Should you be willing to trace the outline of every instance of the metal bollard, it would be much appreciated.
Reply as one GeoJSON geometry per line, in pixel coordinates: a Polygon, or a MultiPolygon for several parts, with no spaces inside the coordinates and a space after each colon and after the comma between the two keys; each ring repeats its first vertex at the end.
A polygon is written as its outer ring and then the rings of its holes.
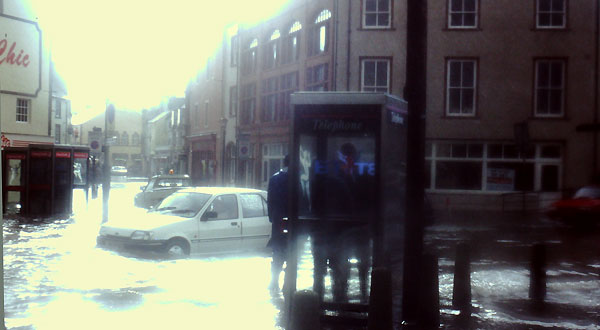
{"type": "Polygon", "coordinates": [[[538,243],[533,245],[532,250],[532,255],[530,273],[530,278],[529,297],[533,302],[537,303],[541,303],[544,301],[546,294],[546,246],[542,243],[538,243]]]}
{"type": "Polygon", "coordinates": [[[438,275],[439,271],[438,266],[438,260],[437,256],[426,254],[423,257],[421,266],[423,276],[421,279],[421,291],[419,311],[419,324],[421,329],[435,329],[439,328],[440,321],[439,308],[439,282],[438,275]]]}
{"type": "Polygon", "coordinates": [[[371,281],[371,287],[370,300],[368,314],[368,330],[392,330],[392,291],[391,274],[390,270],[385,267],[377,267],[372,270],[371,281]]]}
{"type": "Polygon", "coordinates": [[[310,290],[302,290],[294,293],[293,301],[293,305],[291,313],[291,317],[290,330],[311,330],[320,329],[320,301],[318,295],[314,292],[310,290]]]}
{"type": "Polygon", "coordinates": [[[470,270],[470,264],[469,245],[466,243],[459,243],[457,246],[457,250],[455,263],[455,267],[452,303],[453,307],[460,310],[462,314],[470,314],[471,304],[471,293],[470,270]]]}

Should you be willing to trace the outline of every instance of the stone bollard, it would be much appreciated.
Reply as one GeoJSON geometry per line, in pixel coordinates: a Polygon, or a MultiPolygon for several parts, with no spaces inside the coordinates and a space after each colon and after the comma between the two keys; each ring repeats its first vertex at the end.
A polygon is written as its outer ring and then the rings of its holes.
{"type": "Polygon", "coordinates": [[[433,255],[425,254],[423,257],[421,266],[422,270],[421,287],[420,289],[421,293],[419,304],[419,324],[421,329],[435,329],[439,328],[440,321],[439,308],[439,279],[438,258],[433,255]]]}
{"type": "Polygon", "coordinates": [[[542,243],[538,243],[533,245],[532,250],[531,260],[530,277],[529,298],[535,303],[543,303],[546,293],[546,246],[542,243]]]}
{"type": "Polygon", "coordinates": [[[471,304],[471,294],[470,271],[470,264],[469,245],[466,243],[458,243],[455,264],[455,266],[452,306],[466,315],[470,314],[471,304]]]}
{"type": "Polygon", "coordinates": [[[292,311],[291,310],[290,330],[311,330],[320,329],[320,317],[321,313],[320,308],[320,301],[318,295],[314,292],[310,290],[302,290],[294,293],[292,311]]]}
{"type": "Polygon", "coordinates": [[[377,267],[372,270],[371,281],[371,287],[370,300],[368,314],[368,330],[392,330],[392,292],[391,273],[389,269],[385,267],[377,267]]]}

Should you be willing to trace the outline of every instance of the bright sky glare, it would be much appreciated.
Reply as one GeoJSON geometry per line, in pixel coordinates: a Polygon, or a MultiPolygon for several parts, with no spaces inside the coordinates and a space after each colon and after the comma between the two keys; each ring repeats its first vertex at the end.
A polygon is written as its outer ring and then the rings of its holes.
{"type": "Polygon", "coordinates": [[[181,0],[159,1],[137,0],[106,0],[102,1],[82,0],[26,0],[31,3],[33,11],[38,18],[43,37],[50,47],[56,70],[66,82],[74,114],[73,123],[77,124],[103,112],[107,99],[121,109],[139,110],[159,105],[161,101],[170,96],[183,96],[187,84],[202,68],[219,43],[226,25],[236,23],[251,24],[275,15],[288,0],[261,0],[199,1],[181,0]]]}

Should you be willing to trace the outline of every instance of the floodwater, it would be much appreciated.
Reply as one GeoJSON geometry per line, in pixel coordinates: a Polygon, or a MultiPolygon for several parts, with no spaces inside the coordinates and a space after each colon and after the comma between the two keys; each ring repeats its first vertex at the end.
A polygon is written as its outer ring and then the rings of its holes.
{"type": "MultiPolygon", "coordinates": [[[[281,310],[283,303],[282,295],[272,295],[267,288],[270,280],[270,255],[265,251],[243,254],[170,260],[160,257],[102,250],[96,247],[96,238],[102,219],[101,189],[97,199],[86,200],[84,192],[77,189],[74,194],[74,215],[67,220],[49,219],[26,222],[8,218],[4,224],[5,322],[8,329],[155,329],[178,328],[235,329],[281,329],[281,310]]],[[[600,329],[600,235],[599,231],[577,232],[543,219],[493,219],[489,216],[473,219],[463,215],[439,214],[440,221],[427,230],[426,249],[439,257],[439,273],[441,320],[443,328],[504,329],[524,328],[539,329],[600,329]],[[455,247],[458,242],[468,242],[471,246],[472,312],[469,318],[458,318],[459,312],[452,308],[452,294],[455,247]],[[548,253],[546,304],[534,310],[528,299],[530,248],[533,242],[545,242],[548,253]]],[[[133,197],[143,183],[129,182],[114,182],[111,190],[110,217],[122,215],[133,209],[133,197]]],[[[298,272],[298,290],[312,287],[312,262],[309,251],[310,244],[306,240],[298,272]]],[[[358,296],[358,282],[352,279],[349,286],[350,296],[358,296]]],[[[328,288],[332,282],[328,277],[325,282],[328,288]]]]}

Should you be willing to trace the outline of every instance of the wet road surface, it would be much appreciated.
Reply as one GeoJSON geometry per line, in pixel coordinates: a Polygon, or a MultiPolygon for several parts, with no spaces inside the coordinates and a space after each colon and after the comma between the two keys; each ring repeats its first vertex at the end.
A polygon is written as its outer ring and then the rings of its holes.
{"type": "MultiPolygon", "coordinates": [[[[102,216],[101,198],[86,202],[82,191],[76,190],[74,194],[74,216],[65,220],[51,219],[28,222],[4,219],[5,322],[8,329],[138,329],[191,328],[230,329],[280,329],[282,300],[280,295],[271,295],[267,289],[270,278],[270,254],[266,251],[245,254],[171,260],[155,256],[108,251],[96,247],[96,239],[102,216]]],[[[540,217],[521,218],[503,215],[482,215],[441,213],[434,226],[427,230],[426,249],[439,256],[441,320],[444,328],[503,329],[526,328],[537,329],[600,329],[600,235],[599,231],[575,232],[540,217]],[[457,243],[465,241],[471,245],[471,268],[473,316],[463,321],[451,306],[455,249],[457,243]],[[532,311],[528,302],[530,244],[543,240],[548,248],[548,293],[544,310],[532,311]]],[[[143,183],[114,183],[111,192],[110,215],[115,216],[133,207],[133,197],[143,183]]],[[[297,289],[309,289],[312,285],[312,261],[307,241],[299,269],[297,289]]],[[[358,280],[352,279],[349,286],[350,298],[358,296],[358,280]]],[[[328,288],[332,282],[328,277],[325,282],[328,288]]],[[[331,299],[329,290],[324,298],[331,299]]]]}

